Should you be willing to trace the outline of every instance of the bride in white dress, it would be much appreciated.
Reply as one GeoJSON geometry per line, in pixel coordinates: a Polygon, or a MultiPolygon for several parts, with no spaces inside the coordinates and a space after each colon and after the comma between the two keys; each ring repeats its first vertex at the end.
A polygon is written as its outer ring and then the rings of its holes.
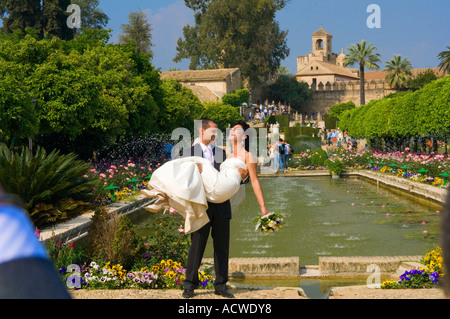
{"type": "Polygon", "coordinates": [[[262,216],[269,213],[265,207],[264,200],[261,187],[257,178],[255,156],[245,149],[243,141],[248,137],[244,135],[244,130],[249,126],[244,122],[240,122],[231,129],[228,139],[233,144],[233,151],[221,165],[218,172],[207,159],[198,156],[186,157],[169,161],[153,172],[149,185],[154,189],[141,191],[148,197],[158,197],[157,202],[147,207],[148,211],[155,212],[172,207],[185,218],[185,235],[194,232],[208,223],[209,219],[206,212],[208,208],[208,202],[215,203],[222,203],[229,199],[238,192],[242,180],[238,168],[247,168],[252,186],[261,208],[262,216]]]}

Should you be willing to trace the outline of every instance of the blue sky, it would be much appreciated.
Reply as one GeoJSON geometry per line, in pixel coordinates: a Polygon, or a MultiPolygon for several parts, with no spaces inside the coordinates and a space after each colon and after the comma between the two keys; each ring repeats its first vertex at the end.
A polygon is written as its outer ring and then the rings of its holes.
{"type": "MultiPolygon", "coordinates": [[[[277,18],[282,30],[289,30],[287,43],[290,50],[290,56],[282,62],[292,73],[296,73],[296,62],[297,56],[308,54],[311,50],[311,34],[322,26],[333,35],[333,52],[338,53],[352,44],[364,39],[376,46],[383,62],[381,66],[395,54],[400,54],[409,58],[415,68],[436,67],[439,62],[437,58],[438,53],[450,46],[450,28],[448,24],[448,15],[450,11],[450,1],[446,0],[319,0],[312,1],[290,0],[287,6],[277,14],[277,18]],[[378,4],[381,10],[381,28],[369,28],[366,22],[371,13],[366,10],[370,4],[378,4]]],[[[171,67],[187,69],[189,61],[185,60],[177,64],[172,61],[176,53],[176,43],[178,38],[182,36],[182,28],[187,24],[193,24],[193,12],[184,5],[184,0],[101,0],[100,6],[110,18],[109,28],[113,29],[113,41],[121,31],[120,25],[127,22],[129,12],[141,9],[146,13],[153,28],[154,56],[153,63],[164,72],[171,67]]]]}
{"type": "MultiPolygon", "coordinates": [[[[338,53],[352,44],[364,39],[376,46],[383,62],[381,66],[395,54],[407,56],[415,68],[436,67],[439,62],[437,58],[438,53],[450,46],[450,31],[448,15],[450,11],[450,0],[313,0],[290,0],[286,7],[278,13],[277,18],[282,30],[289,30],[287,42],[291,55],[282,62],[292,73],[296,73],[296,62],[297,56],[308,54],[311,50],[311,34],[322,26],[333,35],[333,52],[338,53]],[[366,21],[370,14],[365,11],[370,4],[378,4],[381,10],[381,28],[368,28],[366,21]]],[[[187,24],[193,24],[193,12],[183,4],[185,0],[100,0],[100,7],[109,16],[110,21],[107,27],[113,30],[112,41],[116,42],[121,30],[121,24],[128,23],[128,13],[141,9],[146,13],[153,29],[154,56],[153,63],[164,72],[171,67],[187,70],[189,62],[185,60],[177,64],[172,61],[176,54],[176,42],[182,35],[182,28],[187,24]]]]}

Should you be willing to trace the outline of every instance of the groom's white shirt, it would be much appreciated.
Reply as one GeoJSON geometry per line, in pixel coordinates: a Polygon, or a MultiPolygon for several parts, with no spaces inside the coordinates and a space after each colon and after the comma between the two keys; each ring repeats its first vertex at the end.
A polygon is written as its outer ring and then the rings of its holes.
{"type": "MultiPolygon", "coordinates": [[[[209,148],[211,152],[211,154],[213,154],[212,149],[212,147],[210,143],[207,147],[205,144],[204,144],[200,142],[201,143],[199,143],[201,147],[203,152],[204,158],[208,159],[209,157],[208,158],[207,148],[209,148]]],[[[212,163],[211,163],[212,165],[214,164],[212,163]]]]}

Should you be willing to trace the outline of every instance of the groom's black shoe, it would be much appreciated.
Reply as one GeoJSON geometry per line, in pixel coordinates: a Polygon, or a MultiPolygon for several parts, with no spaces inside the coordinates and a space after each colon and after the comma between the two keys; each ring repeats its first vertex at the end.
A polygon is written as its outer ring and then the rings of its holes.
{"type": "Polygon", "coordinates": [[[215,290],[215,294],[218,295],[219,295],[226,298],[235,298],[235,297],[229,290],[225,289],[226,290],[215,290]]]}
{"type": "Polygon", "coordinates": [[[182,297],[185,298],[192,298],[194,295],[194,290],[185,289],[182,294],[182,297]]]}

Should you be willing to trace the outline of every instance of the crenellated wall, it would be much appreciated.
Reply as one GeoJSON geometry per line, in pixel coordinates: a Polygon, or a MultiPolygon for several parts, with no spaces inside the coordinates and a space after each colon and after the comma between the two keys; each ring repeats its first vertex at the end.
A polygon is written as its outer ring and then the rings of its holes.
{"type": "MultiPolygon", "coordinates": [[[[316,86],[312,85],[310,87],[313,91],[313,99],[305,109],[305,113],[319,112],[323,114],[329,113],[330,106],[337,104],[353,101],[356,106],[360,106],[360,81],[337,81],[332,83],[328,82],[324,83],[320,81],[316,86]]],[[[380,99],[394,92],[384,80],[373,80],[371,81],[365,81],[365,100],[366,104],[372,100],[376,99],[380,99]]]]}

